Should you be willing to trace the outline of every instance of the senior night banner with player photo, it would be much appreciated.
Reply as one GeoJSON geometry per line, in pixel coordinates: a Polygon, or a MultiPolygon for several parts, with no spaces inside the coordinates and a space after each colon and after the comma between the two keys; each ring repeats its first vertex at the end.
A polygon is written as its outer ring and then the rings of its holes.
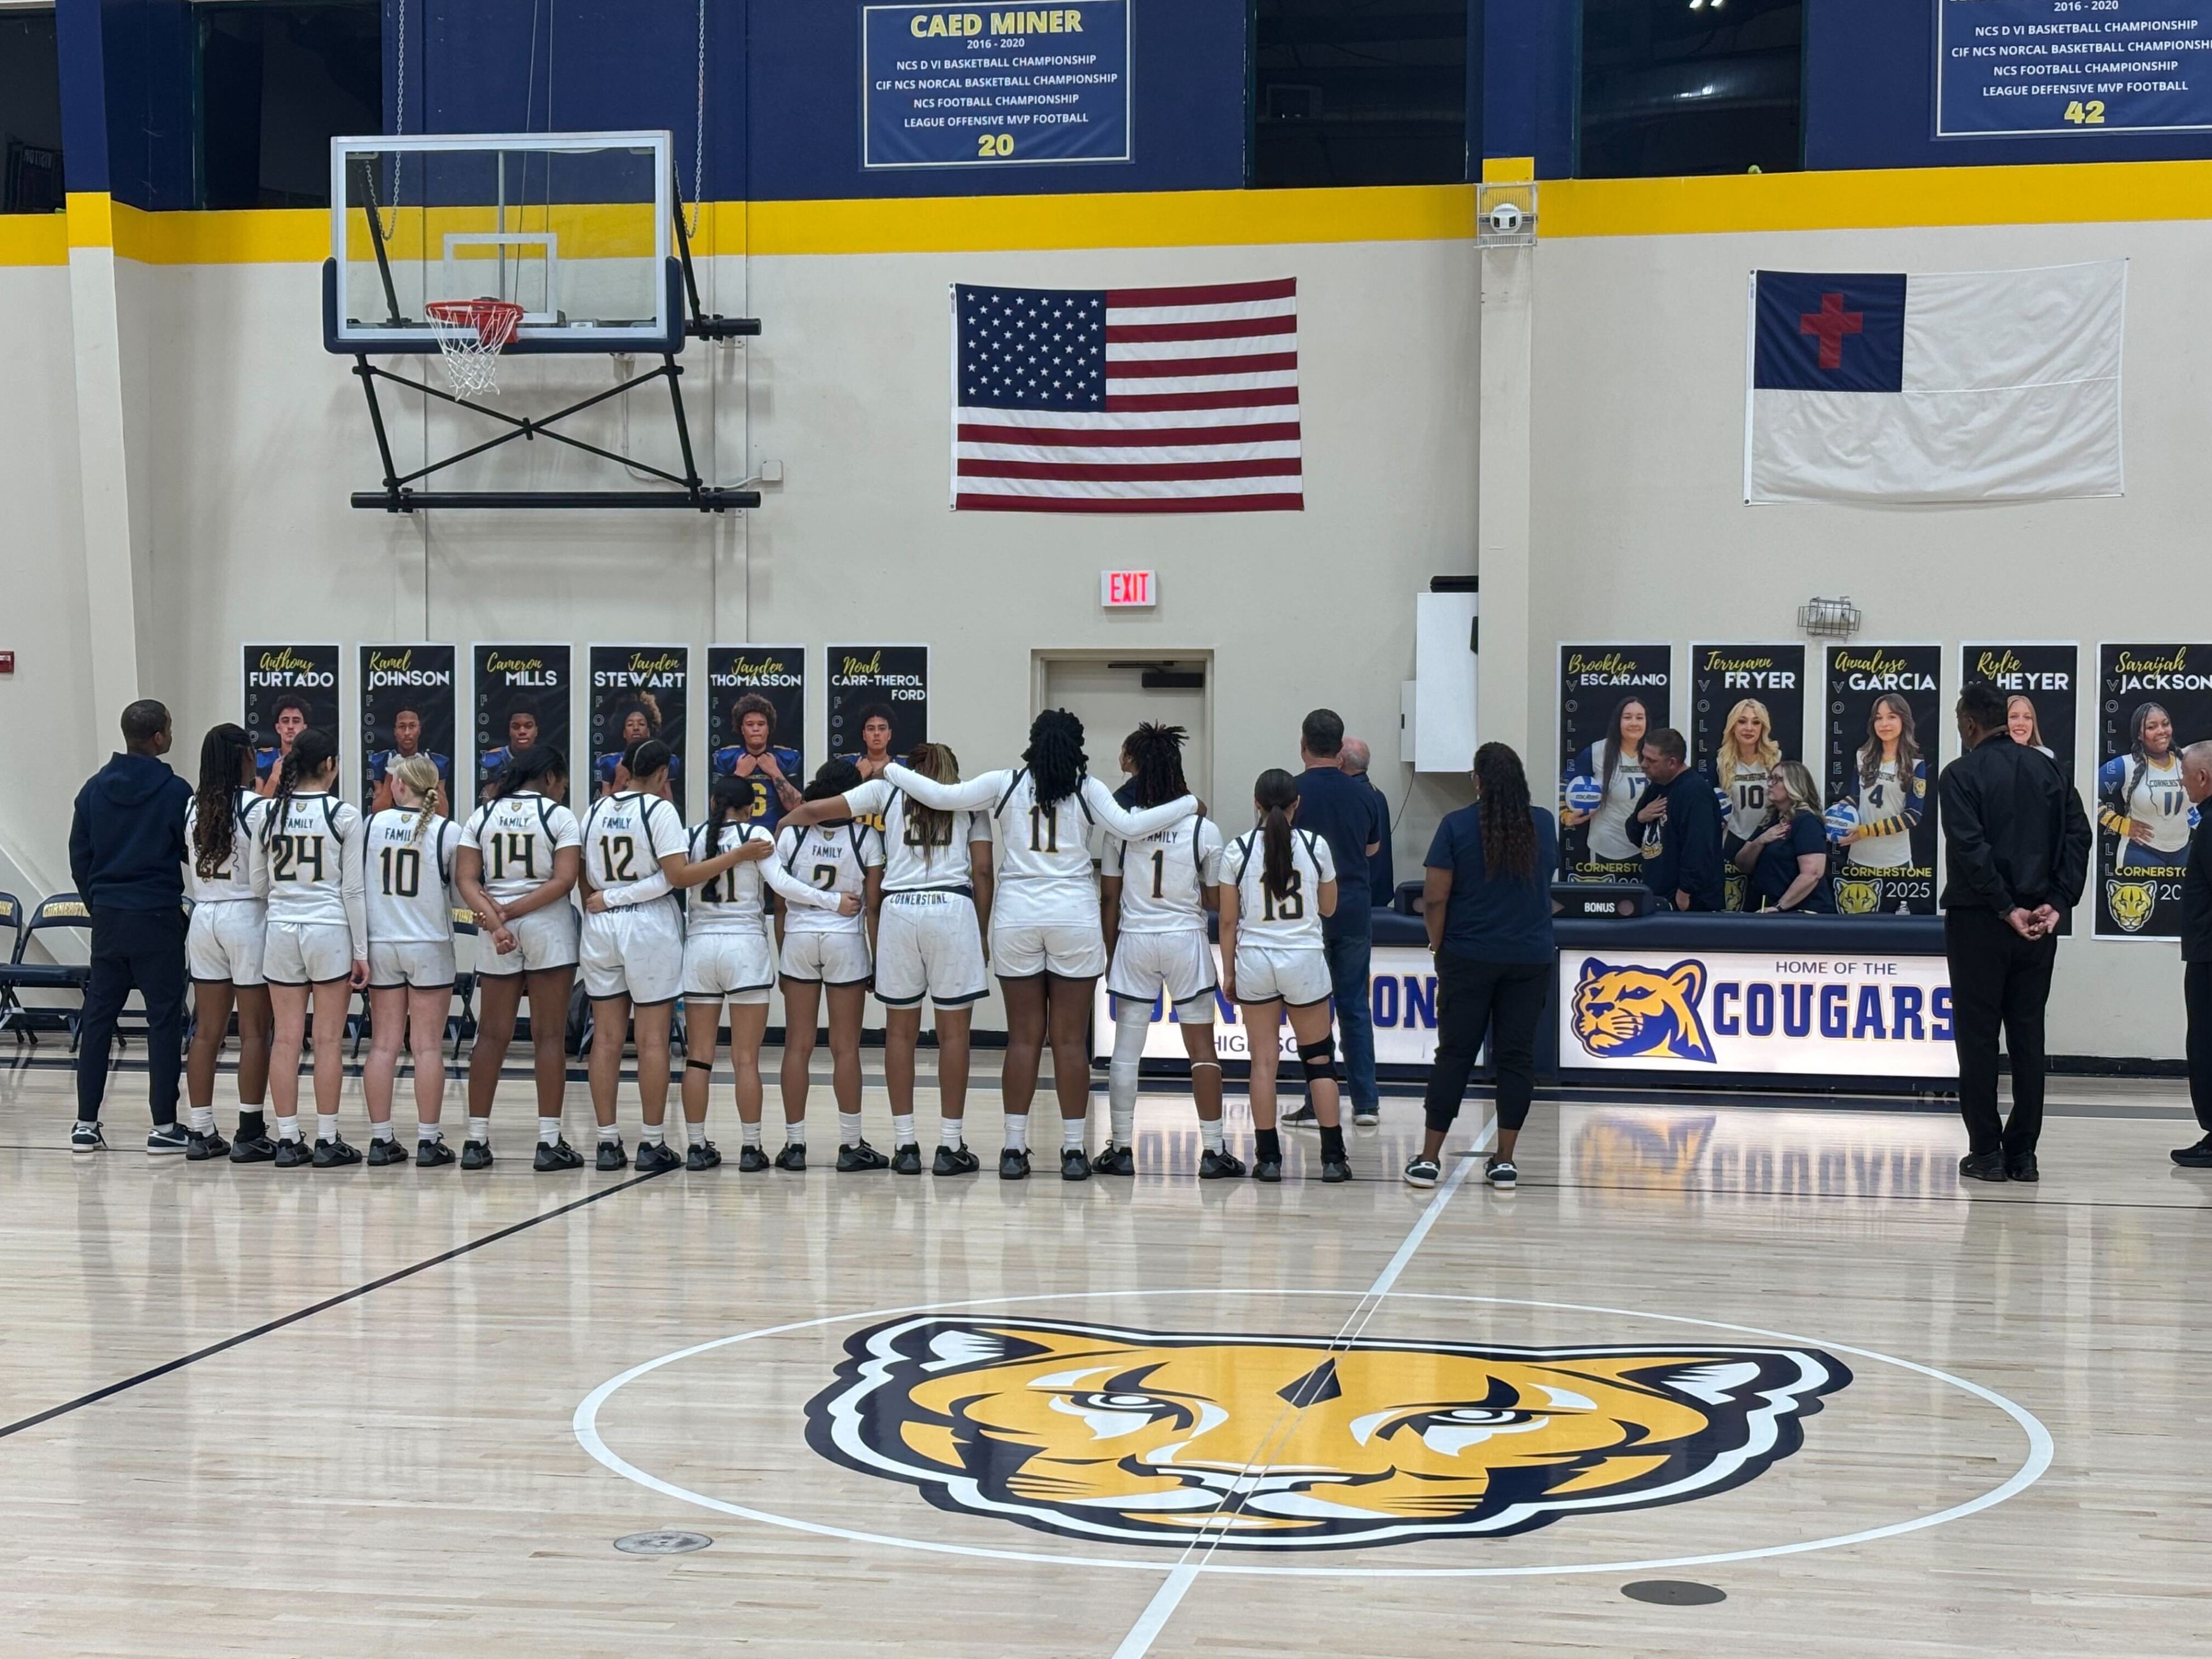
{"type": "Polygon", "coordinates": [[[671,793],[680,815],[685,805],[684,757],[687,732],[690,647],[683,646],[594,646],[588,647],[589,696],[588,734],[592,770],[589,794],[593,798],[612,791],[622,755],[630,744],[653,738],[666,744],[672,752],[670,772],[671,793]]]}
{"type": "Polygon", "coordinates": [[[1643,878],[1641,830],[1633,814],[1645,787],[1638,749],[1646,732],[1670,725],[1671,645],[1563,645],[1560,648],[1559,731],[1561,858],[1565,877],[1570,880],[1640,882],[1643,878]]]}
{"type": "Polygon", "coordinates": [[[543,744],[559,750],[571,770],[571,805],[587,772],[587,763],[578,756],[570,740],[571,646],[565,644],[477,644],[471,647],[476,794],[513,750],[543,744]]]}
{"type": "Polygon", "coordinates": [[[1936,779],[1944,719],[1939,692],[1942,647],[1935,645],[1871,646],[1855,644],[1827,647],[1825,656],[1824,764],[1820,775],[1829,802],[1826,816],[1830,840],[1838,859],[1831,876],[1838,913],[1847,915],[1881,913],[1936,913],[1936,779]]]}
{"type": "MultiPolygon", "coordinates": [[[[749,695],[764,697],[774,709],[769,740],[776,748],[788,749],[804,767],[806,689],[805,649],[805,646],[710,645],[708,649],[708,697],[706,714],[708,751],[714,771],[728,772],[744,743],[738,704],[749,695]]],[[[791,781],[803,788],[806,778],[795,776],[791,781]]]]}
{"type": "MultiPolygon", "coordinates": [[[[1756,645],[1692,644],[1690,655],[1691,707],[1687,732],[1691,764],[1708,775],[1724,799],[1723,822],[1725,833],[1747,841],[1765,826],[1767,775],[1776,763],[1804,760],[1806,651],[1802,644],[1756,645]]],[[[1730,862],[1724,869],[1727,908],[1742,909],[1746,876],[1730,862]]]]}
{"type": "Polygon", "coordinates": [[[456,648],[449,644],[360,645],[361,732],[364,746],[362,801],[368,811],[392,805],[388,773],[394,760],[418,754],[427,756],[435,766],[445,791],[447,816],[464,817],[473,799],[473,792],[463,791],[456,800],[453,757],[456,750],[456,648]]]}
{"type": "Polygon", "coordinates": [[[339,690],[340,647],[335,644],[248,644],[243,647],[243,724],[255,748],[257,775],[264,793],[274,792],[276,771],[300,732],[312,726],[328,732],[340,744],[340,777],[343,773],[339,690]]]}
{"type": "Polygon", "coordinates": [[[827,648],[830,683],[828,735],[831,755],[857,758],[863,751],[863,728],[871,710],[888,711],[892,728],[890,754],[901,758],[928,738],[929,647],[923,645],[832,645],[827,648]]]}
{"type": "Polygon", "coordinates": [[[2212,644],[2100,645],[2097,711],[2098,773],[2091,814],[2098,825],[2094,931],[2098,939],[2172,939],[2179,935],[2181,887],[2188,858],[2190,832],[2197,815],[2183,786],[2181,753],[2190,744],[2212,738],[2212,644]]]}

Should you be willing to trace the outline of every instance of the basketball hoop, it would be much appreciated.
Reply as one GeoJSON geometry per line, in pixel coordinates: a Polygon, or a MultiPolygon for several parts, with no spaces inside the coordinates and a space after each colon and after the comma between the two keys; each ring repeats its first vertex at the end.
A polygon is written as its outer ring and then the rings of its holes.
{"type": "Polygon", "coordinates": [[[501,350],[513,341],[526,311],[520,304],[488,297],[468,300],[428,301],[422,307],[434,330],[453,388],[460,398],[497,393],[497,368],[501,350]]]}

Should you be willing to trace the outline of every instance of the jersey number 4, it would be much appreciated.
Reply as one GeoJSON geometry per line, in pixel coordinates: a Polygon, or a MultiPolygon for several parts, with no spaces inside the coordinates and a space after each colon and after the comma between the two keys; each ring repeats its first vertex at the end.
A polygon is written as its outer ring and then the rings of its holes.
{"type": "Polygon", "coordinates": [[[298,836],[279,835],[271,837],[270,845],[272,864],[271,878],[276,881],[320,883],[325,878],[324,837],[320,833],[298,836]]]}
{"type": "Polygon", "coordinates": [[[526,830],[494,833],[489,842],[491,879],[502,879],[513,875],[533,880],[538,879],[534,866],[535,837],[526,830]]]}
{"type": "Polygon", "coordinates": [[[387,846],[381,849],[380,860],[383,890],[387,896],[413,898],[419,895],[422,867],[421,852],[418,848],[387,846]]]}
{"type": "Polygon", "coordinates": [[[1263,885],[1263,919],[1267,921],[1303,920],[1305,913],[1303,894],[1303,872],[1294,868],[1289,874],[1286,891],[1279,898],[1263,885]]]}

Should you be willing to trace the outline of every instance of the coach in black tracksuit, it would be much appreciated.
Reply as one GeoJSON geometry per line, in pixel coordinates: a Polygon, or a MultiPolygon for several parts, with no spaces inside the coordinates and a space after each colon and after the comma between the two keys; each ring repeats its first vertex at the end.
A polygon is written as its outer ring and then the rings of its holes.
{"type": "Polygon", "coordinates": [[[188,854],[184,825],[191,788],[158,758],[171,747],[170,715],[160,702],[143,700],[126,708],[121,721],[126,747],[87,782],[76,796],[70,842],[70,867],[76,890],[89,909],[92,923],[90,972],[83,1004],[77,1065],[78,1119],[72,1149],[93,1152],[100,1145],[98,1126],[115,1022],[131,988],[141,991],[148,1016],[149,1096],[155,1128],[148,1141],[149,1152],[184,1152],[188,1141],[175,1120],[186,974],[182,865],[188,854]]]}
{"type": "Polygon", "coordinates": [[[2045,1012],[2063,914],[2078,903],[2087,880],[2093,836],[2079,795],[2053,759],[2009,736],[2005,695],[1988,681],[1973,681],[1962,689],[1956,708],[1963,752],[1939,776],[1940,815],[1946,843],[1948,877],[1942,896],[1961,1108],[1971,1145],[1960,1166],[1963,1177],[1987,1181],[2035,1181],[2045,1087],[2045,1012]],[[2013,1107],[2009,1120],[2001,1120],[1996,1103],[1999,1026],[2011,1059],[2013,1107]]]}

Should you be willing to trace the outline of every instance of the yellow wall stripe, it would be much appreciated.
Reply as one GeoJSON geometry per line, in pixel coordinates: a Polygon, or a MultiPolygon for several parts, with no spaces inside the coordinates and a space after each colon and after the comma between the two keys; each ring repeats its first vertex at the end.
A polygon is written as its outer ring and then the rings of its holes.
{"type": "Polygon", "coordinates": [[[15,214],[0,215],[0,267],[67,264],[68,256],[68,227],[65,215],[57,213],[41,215],[15,214]]]}

